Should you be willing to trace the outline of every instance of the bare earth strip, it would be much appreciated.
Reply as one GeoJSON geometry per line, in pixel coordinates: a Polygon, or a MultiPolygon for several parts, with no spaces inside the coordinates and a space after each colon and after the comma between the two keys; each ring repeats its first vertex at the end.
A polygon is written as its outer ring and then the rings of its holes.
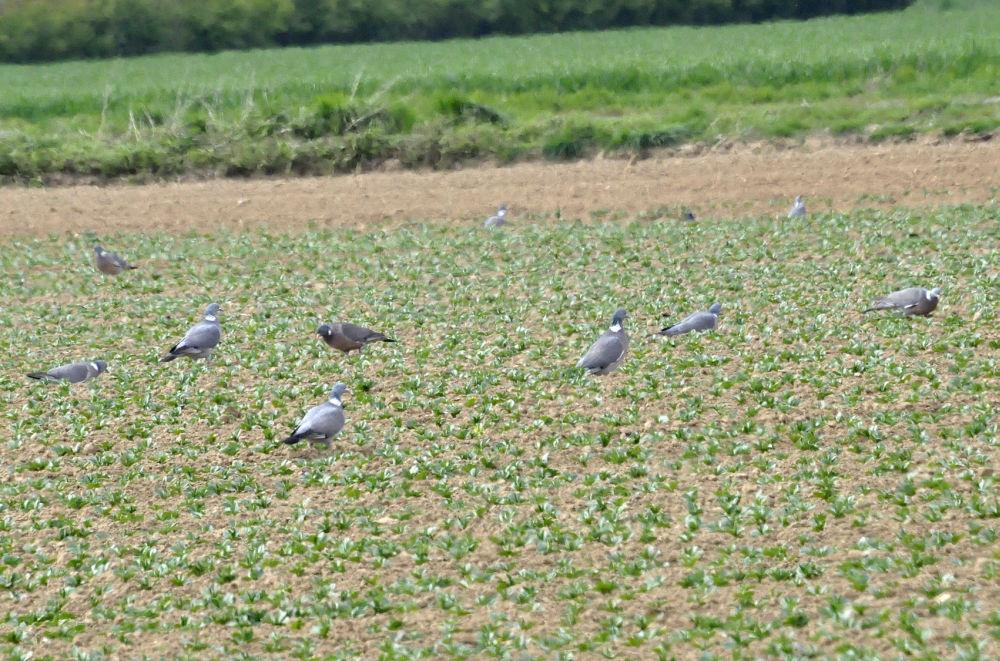
{"type": "Polygon", "coordinates": [[[1000,142],[954,142],[938,144],[836,145],[817,143],[790,150],[772,146],[750,146],[690,155],[663,154],[639,161],[600,159],[566,164],[528,163],[505,167],[483,166],[448,172],[389,171],[321,178],[196,181],[150,185],[68,186],[42,189],[8,188],[0,191],[0,235],[25,236],[67,232],[163,231],[178,232],[265,227],[282,231],[318,226],[349,227],[382,226],[413,220],[448,221],[482,219],[497,203],[508,201],[514,215],[561,213],[564,218],[587,218],[596,211],[640,212],[660,207],[689,206],[700,216],[739,216],[783,213],[794,194],[805,195],[811,211],[846,210],[862,207],[915,207],[961,203],[984,203],[996,199],[1000,190],[1000,142]]]}

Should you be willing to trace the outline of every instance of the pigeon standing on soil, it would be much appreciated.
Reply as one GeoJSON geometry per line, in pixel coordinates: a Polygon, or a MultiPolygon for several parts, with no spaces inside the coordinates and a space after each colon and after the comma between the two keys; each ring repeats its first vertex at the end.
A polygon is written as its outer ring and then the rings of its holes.
{"type": "Polygon", "coordinates": [[[596,375],[608,374],[615,371],[621,364],[629,347],[629,337],[623,326],[624,320],[629,316],[625,309],[619,308],[614,314],[610,328],[598,338],[579,361],[576,367],[585,369],[589,374],[596,375]]]}
{"type": "Polygon", "coordinates": [[[327,345],[346,354],[353,350],[360,351],[368,344],[376,342],[397,342],[383,334],[364,327],[349,323],[335,322],[331,324],[323,324],[317,329],[317,333],[327,345]]]}
{"type": "Polygon", "coordinates": [[[695,214],[689,209],[685,209],[682,216],[682,220],[690,222],[696,220],[695,214]]]}
{"type": "Polygon", "coordinates": [[[490,217],[485,221],[484,226],[491,229],[501,227],[506,223],[507,205],[502,203],[494,215],[490,217]]]}
{"type": "Polygon", "coordinates": [[[333,387],[328,401],[309,409],[292,434],[282,441],[288,445],[293,445],[302,440],[323,442],[328,449],[331,445],[333,438],[341,431],[345,423],[342,401],[342,396],[347,388],[344,383],[338,382],[333,387]]]}
{"type": "Polygon", "coordinates": [[[161,358],[161,362],[169,362],[179,357],[184,356],[193,359],[210,358],[213,351],[221,339],[221,328],[217,316],[220,306],[212,302],[206,309],[202,320],[190,328],[181,341],[176,344],[161,358]]]}
{"type": "Polygon", "coordinates": [[[699,332],[711,330],[715,328],[718,322],[718,316],[721,311],[722,307],[720,303],[715,303],[706,311],[700,311],[690,315],[678,323],[664,328],[659,333],[660,335],[671,336],[679,335],[694,331],[699,332]]]}
{"type": "Polygon", "coordinates": [[[101,272],[110,275],[117,275],[126,270],[131,270],[139,267],[130,264],[123,258],[115,253],[106,251],[103,247],[97,244],[94,248],[95,254],[95,264],[97,269],[101,272]]]}
{"type": "Polygon", "coordinates": [[[28,378],[45,381],[64,381],[75,384],[90,380],[107,371],[107,363],[101,359],[90,362],[79,362],[56,367],[44,372],[34,372],[27,374],[28,378]]]}
{"type": "Polygon", "coordinates": [[[806,209],[805,204],[801,196],[797,196],[792,207],[788,213],[787,218],[797,218],[806,216],[806,209]]]}
{"type": "Polygon", "coordinates": [[[894,292],[874,302],[873,306],[863,311],[863,313],[890,309],[899,311],[906,316],[928,316],[937,308],[941,291],[938,287],[928,290],[922,287],[912,287],[894,292]]]}

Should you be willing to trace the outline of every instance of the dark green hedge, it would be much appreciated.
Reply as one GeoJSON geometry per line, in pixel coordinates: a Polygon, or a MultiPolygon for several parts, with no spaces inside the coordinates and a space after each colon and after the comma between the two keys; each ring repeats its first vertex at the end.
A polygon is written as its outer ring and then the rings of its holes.
{"type": "Polygon", "coordinates": [[[510,34],[599,29],[634,25],[715,24],[897,9],[912,4],[911,0],[323,0],[0,0],[0,61],[21,62],[142,54],[164,51],[208,51],[282,45],[467,37],[498,33],[510,34]]]}

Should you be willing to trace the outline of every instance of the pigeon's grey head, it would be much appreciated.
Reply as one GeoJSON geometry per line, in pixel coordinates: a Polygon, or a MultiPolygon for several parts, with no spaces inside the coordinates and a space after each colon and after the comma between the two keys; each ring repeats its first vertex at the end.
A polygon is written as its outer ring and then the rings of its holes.
{"type": "Polygon", "coordinates": [[[347,386],[342,382],[337,382],[333,387],[331,391],[330,398],[331,399],[341,400],[343,393],[347,391],[347,386]]]}
{"type": "Polygon", "coordinates": [[[721,312],[722,308],[721,304],[719,303],[714,303],[709,309],[708,311],[713,314],[717,315],[721,312]]]}
{"type": "Polygon", "coordinates": [[[622,329],[623,324],[624,320],[628,317],[627,311],[623,308],[618,308],[614,314],[612,320],[612,328],[622,329]]]}
{"type": "Polygon", "coordinates": [[[935,287],[927,292],[927,299],[934,299],[939,298],[941,292],[941,288],[935,287]]]}
{"type": "Polygon", "coordinates": [[[502,203],[498,208],[496,215],[501,218],[505,217],[507,210],[507,205],[506,203],[502,203]]]}
{"type": "Polygon", "coordinates": [[[332,333],[332,327],[328,324],[323,324],[317,328],[317,334],[323,337],[329,337],[332,333]]]}
{"type": "Polygon", "coordinates": [[[205,309],[203,317],[208,318],[215,319],[220,309],[220,304],[212,303],[205,309]]]}
{"type": "Polygon", "coordinates": [[[802,204],[803,203],[803,199],[802,196],[796,196],[795,199],[795,204],[798,205],[802,204]]]}
{"type": "Polygon", "coordinates": [[[102,246],[98,245],[94,245],[94,250],[97,255],[102,255],[105,251],[102,246]]]}
{"type": "Polygon", "coordinates": [[[96,369],[99,374],[107,371],[107,362],[102,360],[96,360],[91,363],[96,369]]]}

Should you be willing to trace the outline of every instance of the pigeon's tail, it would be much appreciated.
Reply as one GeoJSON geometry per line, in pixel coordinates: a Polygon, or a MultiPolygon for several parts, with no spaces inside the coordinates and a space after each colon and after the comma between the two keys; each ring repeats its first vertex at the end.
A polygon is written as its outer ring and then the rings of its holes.
{"type": "Polygon", "coordinates": [[[164,363],[173,361],[179,357],[184,354],[178,352],[178,349],[181,343],[178,343],[171,347],[166,354],[161,357],[160,362],[164,363]]]}
{"type": "Polygon", "coordinates": [[[26,375],[29,378],[37,380],[51,380],[51,377],[45,372],[33,372],[26,375]]]}
{"type": "Polygon", "coordinates": [[[287,445],[293,445],[299,442],[304,436],[294,433],[293,434],[284,439],[282,442],[287,445]]]}
{"type": "Polygon", "coordinates": [[[670,326],[661,329],[658,334],[664,336],[673,336],[676,334],[675,330],[676,326],[670,326]]]}
{"type": "Polygon", "coordinates": [[[139,268],[139,266],[130,264],[129,263],[126,267],[126,269],[130,270],[134,270],[139,268]]]}
{"type": "Polygon", "coordinates": [[[379,341],[393,343],[397,342],[397,340],[386,336],[382,336],[379,341]]]}

